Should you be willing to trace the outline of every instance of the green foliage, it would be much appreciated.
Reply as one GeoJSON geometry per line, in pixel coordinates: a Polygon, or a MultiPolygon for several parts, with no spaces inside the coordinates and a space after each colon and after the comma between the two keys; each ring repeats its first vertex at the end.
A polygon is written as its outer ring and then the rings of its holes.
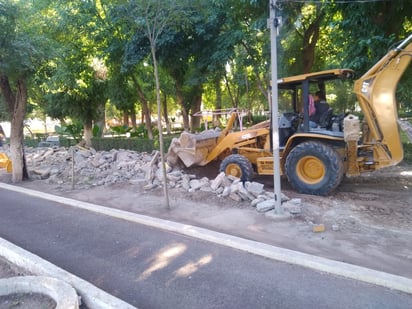
{"type": "MultiPolygon", "coordinates": [[[[404,159],[403,161],[408,164],[412,164],[412,141],[411,141],[406,133],[402,131],[400,131],[401,140],[403,145],[404,155],[404,159]]],[[[412,119],[410,116],[409,119],[409,121],[412,125],[412,119]]]]}
{"type": "Polygon", "coordinates": [[[120,125],[118,126],[111,126],[110,129],[114,132],[119,135],[124,135],[132,130],[134,128],[124,125],[120,125]]]}
{"type": "Polygon", "coordinates": [[[340,12],[341,16],[341,20],[336,23],[336,30],[331,35],[331,39],[342,47],[338,56],[343,59],[342,65],[355,70],[361,75],[365,72],[386,53],[389,47],[408,33],[404,26],[407,20],[409,20],[412,13],[412,8],[408,2],[409,1],[397,0],[391,1],[382,1],[371,3],[361,3],[341,4],[336,6],[336,10],[340,12]]]}
{"type": "Polygon", "coordinates": [[[412,164],[412,143],[410,142],[405,142],[403,143],[404,153],[404,159],[403,161],[408,164],[412,164]]]}
{"type": "Polygon", "coordinates": [[[0,96],[0,121],[8,121],[10,118],[10,116],[6,108],[6,105],[2,96],[0,96]]]}
{"type": "Polygon", "coordinates": [[[100,127],[98,125],[94,125],[92,131],[92,133],[93,137],[97,137],[101,135],[100,132],[101,134],[100,130],[101,131],[100,127]]]}
{"type": "MultiPolygon", "coordinates": [[[[156,53],[159,64],[161,91],[169,108],[178,106],[189,114],[199,108],[200,97],[204,108],[212,109],[236,106],[254,111],[268,110],[266,97],[269,86],[269,35],[266,22],[269,14],[267,1],[214,0],[210,1],[190,0],[156,1],[85,1],[81,0],[67,1],[8,1],[0,0],[0,73],[9,72],[11,77],[28,76],[30,100],[35,109],[42,108],[46,114],[58,119],[68,118],[85,123],[96,120],[98,107],[106,104],[130,115],[141,109],[137,104],[145,102],[152,110],[155,102],[155,85],[153,77],[153,60],[150,56],[150,35],[147,31],[147,21],[159,21],[156,38],[156,53]]],[[[357,2],[342,4],[331,2],[319,4],[315,1],[278,1],[278,15],[282,15],[282,26],[279,30],[278,45],[279,76],[288,76],[302,73],[308,60],[314,60],[309,70],[314,71],[339,66],[353,68],[361,75],[382,56],[391,45],[412,31],[412,7],[408,1],[395,0],[370,3],[357,2]]],[[[401,113],[412,112],[412,65],[406,72],[396,91],[401,113]]],[[[340,110],[353,110],[355,102],[350,85],[328,89],[334,108],[340,110]]],[[[134,130],[128,129],[131,136],[148,136],[145,128],[141,126],[134,130]]],[[[4,105],[0,97],[0,115],[4,105]]]]}
{"type": "Polygon", "coordinates": [[[406,70],[399,83],[397,89],[396,93],[396,97],[398,102],[399,110],[400,113],[412,114],[412,87],[410,86],[412,83],[412,65],[409,65],[408,69],[406,70]]]}
{"type": "Polygon", "coordinates": [[[77,144],[78,142],[82,141],[83,131],[83,127],[82,123],[77,121],[71,124],[59,126],[55,126],[55,132],[61,136],[68,136],[75,140],[77,144]]]}
{"type": "MultiPolygon", "coordinates": [[[[98,151],[103,150],[109,151],[112,149],[127,149],[136,151],[141,152],[151,152],[154,150],[160,150],[158,139],[151,140],[144,138],[109,138],[105,137],[103,138],[92,138],[92,147],[98,151]]],[[[168,149],[170,144],[173,137],[168,137],[164,136],[164,149],[168,149]]]]}
{"type": "MultiPolygon", "coordinates": [[[[110,129],[116,134],[122,136],[126,135],[129,137],[137,137],[148,138],[148,134],[147,129],[146,129],[144,124],[141,124],[135,128],[124,125],[115,126],[111,126],[110,129]]],[[[153,129],[155,137],[156,136],[158,136],[158,133],[156,129],[153,129]]]]}

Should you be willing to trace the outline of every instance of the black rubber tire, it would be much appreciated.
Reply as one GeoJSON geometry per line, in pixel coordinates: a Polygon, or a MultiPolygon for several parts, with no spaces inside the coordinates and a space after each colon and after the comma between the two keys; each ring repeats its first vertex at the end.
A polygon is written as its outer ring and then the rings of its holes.
{"type": "Polygon", "coordinates": [[[301,193],[316,195],[327,195],[339,185],[342,179],[344,172],[344,168],[342,159],[338,153],[330,146],[321,142],[315,141],[308,141],[300,144],[291,150],[286,159],[285,169],[287,178],[294,189],[301,193]]]}
{"type": "Polygon", "coordinates": [[[250,161],[245,157],[241,155],[237,154],[232,154],[225,158],[221,163],[220,168],[220,172],[225,172],[226,175],[231,175],[240,178],[243,182],[251,180],[253,175],[253,167],[250,161]]]}

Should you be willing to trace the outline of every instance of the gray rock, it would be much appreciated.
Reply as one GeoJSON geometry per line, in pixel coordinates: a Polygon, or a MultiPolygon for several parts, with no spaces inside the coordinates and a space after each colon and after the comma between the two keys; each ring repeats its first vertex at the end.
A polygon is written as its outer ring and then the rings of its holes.
{"type": "Polygon", "coordinates": [[[187,191],[189,191],[190,187],[190,179],[189,175],[184,175],[182,179],[182,187],[187,191]]]}
{"type": "Polygon", "coordinates": [[[227,187],[225,187],[222,193],[222,197],[226,197],[230,195],[231,193],[231,187],[229,186],[227,187]]]}
{"type": "Polygon", "coordinates": [[[230,193],[229,198],[231,198],[233,200],[237,202],[241,202],[242,200],[241,196],[240,196],[236,193],[232,193],[234,192],[230,193]]]}
{"type": "Polygon", "coordinates": [[[222,185],[225,178],[225,174],[226,173],[222,172],[217,175],[217,176],[211,183],[211,188],[214,192],[215,191],[222,185]]]}
{"type": "Polygon", "coordinates": [[[283,208],[290,213],[296,215],[301,213],[302,211],[302,204],[301,199],[295,198],[296,199],[292,199],[283,203],[282,204],[283,208]]]}
{"type": "Polygon", "coordinates": [[[200,191],[208,192],[212,192],[213,191],[209,185],[205,185],[200,187],[200,191]]]}
{"type": "Polygon", "coordinates": [[[232,183],[230,187],[230,191],[231,193],[235,193],[239,191],[239,188],[238,183],[234,183],[236,182],[232,183]]]}
{"type": "MultiPolygon", "coordinates": [[[[265,194],[267,198],[265,199],[274,199],[274,192],[265,191],[265,193],[263,194],[265,194]]],[[[289,199],[285,194],[281,192],[281,202],[284,202],[289,200],[289,199]]]]}
{"type": "Polygon", "coordinates": [[[215,192],[218,196],[219,195],[223,193],[224,189],[223,187],[219,187],[215,192]]]}
{"type": "Polygon", "coordinates": [[[237,185],[238,187],[238,193],[242,198],[243,200],[247,200],[251,201],[255,199],[255,196],[250,193],[249,192],[243,185],[240,181],[237,185]]]}
{"type": "Polygon", "coordinates": [[[246,182],[245,184],[245,188],[252,194],[256,197],[257,197],[263,193],[264,191],[264,185],[260,183],[256,182],[246,182]]]}
{"type": "Polygon", "coordinates": [[[45,179],[49,177],[50,176],[51,168],[49,167],[41,167],[43,168],[38,168],[32,171],[34,174],[39,175],[41,179],[45,179]]]}
{"type": "Polygon", "coordinates": [[[167,175],[167,179],[171,181],[177,182],[181,180],[183,178],[180,176],[175,175],[177,174],[168,173],[167,175]]]}
{"type": "Polygon", "coordinates": [[[274,199],[270,199],[259,203],[256,206],[256,208],[258,212],[266,212],[270,210],[274,209],[275,203],[274,199]]]}
{"type": "Polygon", "coordinates": [[[157,187],[157,185],[153,183],[154,184],[148,184],[144,186],[144,189],[147,190],[152,190],[157,187]]]}
{"type": "Polygon", "coordinates": [[[115,156],[115,161],[121,162],[122,161],[128,161],[132,158],[129,151],[123,150],[119,150],[115,156]]]}
{"type": "Polygon", "coordinates": [[[190,180],[190,189],[194,191],[198,190],[202,186],[202,182],[201,181],[197,179],[192,179],[194,180],[190,180]]]}
{"type": "Polygon", "coordinates": [[[175,171],[171,171],[168,173],[168,177],[169,175],[177,178],[182,178],[184,175],[185,174],[181,171],[177,170],[175,171]]]}
{"type": "Polygon", "coordinates": [[[133,179],[129,179],[129,183],[133,185],[138,185],[146,182],[146,180],[141,178],[137,178],[133,179]]]}
{"type": "Polygon", "coordinates": [[[332,230],[335,231],[335,232],[340,230],[340,228],[338,224],[333,224],[332,226],[332,230]]]}
{"type": "Polygon", "coordinates": [[[262,202],[266,200],[263,198],[257,198],[253,200],[252,199],[251,205],[252,207],[256,207],[257,204],[262,202]]]}

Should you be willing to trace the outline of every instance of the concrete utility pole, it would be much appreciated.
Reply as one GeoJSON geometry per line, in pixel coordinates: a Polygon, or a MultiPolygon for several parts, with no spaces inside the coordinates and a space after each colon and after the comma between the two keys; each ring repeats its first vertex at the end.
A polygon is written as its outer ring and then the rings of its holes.
{"type": "Polygon", "coordinates": [[[272,93],[270,102],[271,104],[272,132],[273,161],[274,174],[274,190],[275,208],[274,210],[276,214],[283,214],[283,209],[281,206],[280,172],[279,138],[278,129],[279,127],[278,122],[278,95],[277,72],[277,34],[279,23],[279,21],[276,16],[276,0],[269,0],[270,11],[270,15],[268,23],[270,29],[271,51],[271,77],[272,93]]]}

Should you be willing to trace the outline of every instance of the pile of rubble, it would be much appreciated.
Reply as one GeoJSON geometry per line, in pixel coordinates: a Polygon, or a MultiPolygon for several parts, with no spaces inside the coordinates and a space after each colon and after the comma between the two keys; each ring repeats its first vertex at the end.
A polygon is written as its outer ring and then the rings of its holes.
{"type": "MultiPolygon", "coordinates": [[[[26,159],[31,179],[41,179],[53,184],[67,184],[74,183],[77,188],[85,189],[96,186],[108,186],[118,183],[142,184],[146,190],[152,190],[164,185],[162,163],[161,165],[159,152],[143,153],[127,150],[97,151],[93,149],[76,146],[68,149],[63,147],[43,148],[26,148],[26,159]]],[[[266,191],[263,184],[256,182],[241,182],[238,178],[227,176],[222,172],[214,179],[209,179],[205,177],[199,179],[194,175],[187,174],[181,170],[167,167],[167,183],[170,189],[181,188],[188,192],[204,191],[213,193],[220,197],[230,199],[236,202],[247,201],[260,212],[266,212],[274,208],[274,193],[266,191]]],[[[289,212],[295,214],[300,213],[300,200],[290,200],[282,194],[282,202],[289,212]]]]}

